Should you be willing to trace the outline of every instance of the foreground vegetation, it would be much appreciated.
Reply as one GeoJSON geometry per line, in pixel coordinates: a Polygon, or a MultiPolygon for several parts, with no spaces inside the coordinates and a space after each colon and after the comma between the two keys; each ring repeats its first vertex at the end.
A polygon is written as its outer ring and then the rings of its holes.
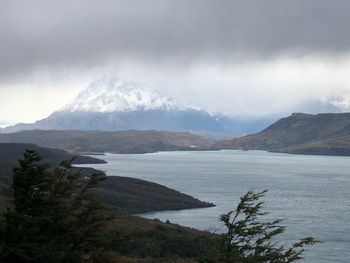
{"type": "Polygon", "coordinates": [[[2,214],[0,232],[0,262],[7,262],[194,262],[294,262],[302,258],[305,246],[317,243],[313,238],[304,238],[289,248],[277,245],[272,238],[284,232],[284,227],[280,226],[281,220],[270,222],[259,221],[260,216],[267,214],[262,209],[263,202],[259,200],[266,193],[246,193],[235,210],[221,216],[221,220],[228,230],[224,235],[217,235],[170,224],[164,224],[155,220],[151,221],[106,209],[94,197],[93,190],[105,177],[99,173],[85,176],[75,169],[71,169],[71,162],[66,161],[57,167],[40,164],[40,158],[34,151],[26,151],[19,167],[14,170],[12,182],[12,205],[2,214]]]}

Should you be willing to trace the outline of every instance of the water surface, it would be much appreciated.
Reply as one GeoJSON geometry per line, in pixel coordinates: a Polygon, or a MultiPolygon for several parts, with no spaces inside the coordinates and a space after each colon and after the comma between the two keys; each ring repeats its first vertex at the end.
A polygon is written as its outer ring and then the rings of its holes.
{"type": "Polygon", "coordinates": [[[324,242],[309,249],[303,262],[350,262],[350,166],[349,157],[336,157],[292,155],[252,151],[246,151],[228,151],[184,152],[164,152],[140,155],[124,155],[108,154],[98,157],[107,160],[107,164],[91,165],[95,168],[106,171],[108,175],[113,175],[133,177],[158,183],[191,195],[205,201],[213,202],[218,206],[211,208],[156,212],[141,215],[148,218],[157,218],[163,221],[168,219],[172,222],[199,229],[220,232],[224,229],[218,219],[219,215],[235,208],[240,196],[250,190],[260,191],[268,188],[265,209],[272,212],[267,216],[271,218],[284,218],[287,229],[283,239],[292,242],[301,237],[310,235],[324,242]]]}

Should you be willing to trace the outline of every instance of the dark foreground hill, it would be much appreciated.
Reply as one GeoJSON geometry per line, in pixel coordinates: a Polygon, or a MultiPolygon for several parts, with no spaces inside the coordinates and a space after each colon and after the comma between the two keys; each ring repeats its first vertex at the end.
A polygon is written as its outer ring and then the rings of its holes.
{"type": "Polygon", "coordinates": [[[133,178],[114,176],[109,176],[106,180],[101,182],[100,186],[97,190],[97,196],[100,201],[115,209],[132,214],[143,213],[154,211],[169,210],[177,210],[195,208],[213,207],[214,205],[210,203],[200,201],[190,196],[155,183],[133,178]]]}
{"type": "MultiPolygon", "coordinates": [[[[105,243],[111,240],[116,243],[112,251],[103,254],[97,262],[197,262],[201,258],[216,253],[220,242],[219,236],[175,225],[169,223],[165,224],[157,220],[150,220],[130,215],[124,212],[137,213],[165,209],[181,209],[195,207],[210,206],[210,204],[201,202],[189,196],[156,184],[137,179],[120,177],[108,177],[101,184],[97,190],[97,197],[107,205],[117,209],[114,219],[107,225],[99,241],[105,243]]],[[[62,150],[44,148],[29,144],[0,144],[0,172],[2,176],[0,183],[0,189],[6,185],[10,176],[12,168],[17,162],[26,148],[38,151],[43,157],[43,163],[57,164],[63,159],[68,159],[73,156],[62,150]]],[[[79,163],[90,162],[100,162],[101,160],[89,157],[78,157],[79,163]]],[[[0,194],[0,211],[4,209],[8,204],[0,194]]],[[[93,170],[84,170],[85,173],[93,170]]]]}
{"type": "Polygon", "coordinates": [[[101,152],[124,153],[146,153],[160,151],[189,150],[198,150],[208,148],[212,141],[204,138],[200,136],[185,132],[146,131],[121,131],[117,132],[95,131],[68,131],[46,130],[35,130],[31,131],[23,131],[15,133],[5,134],[0,134],[0,143],[7,143],[11,142],[22,143],[32,143],[43,147],[58,148],[76,152],[101,152]]]}
{"type": "MultiPolygon", "coordinates": [[[[213,206],[213,204],[202,202],[190,196],[157,184],[138,179],[114,176],[106,178],[99,186],[97,190],[97,198],[109,206],[123,212],[132,213],[139,213],[163,210],[176,210],[194,208],[208,207],[213,206]]],[[[23,152],[27,149],[36,151],[43,157],[42,162],[57,166],[63,160],[71,159],[74,156],[61,149],[50,149],[37,146],[33,144],[5,143],[0,143],[0,185],[7,183],[12,173],[13,167],[17,166],[18,160],[22,158],[23,152]]],[[[99,163],[105,162],[99,159],[85,156],[77,156],[74,163],[78,164],[99,163]]],[[[85,172],[100,172],[92,169],[85,169],[85,172]]],[[[0,204],[5,201],[0,195],[0,204]]]]}
{"type": "Polygon", "coordinates": [[[278,152],[302,154],[331,155],[339,155],[350,156],[350,113],[326,114],[319,114],[315,115],[298,113],[295,113],[290,116],[279,120],[258,134],[250,135],[228,141],[224,141],[216,144],[216,148],[255,150],[264,150],[278,152]]]}

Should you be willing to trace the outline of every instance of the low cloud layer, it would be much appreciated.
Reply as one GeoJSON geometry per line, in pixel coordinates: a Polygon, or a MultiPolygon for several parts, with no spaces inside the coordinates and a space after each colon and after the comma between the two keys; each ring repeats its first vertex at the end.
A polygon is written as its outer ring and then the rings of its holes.
{"type": "Polygon", "coordinates": [[[350,46],[349,18],[350,2],[346,0],[271,0],[267,1],[227,0],[220,1],[200,0],[154,0],[136,1],[107,0],[17,1],[0,0],[0,88],[5,105],[0,107],[1,115],[9,115],[2,120],[30,120],[47,115],[54,109],[64,104],[92,79],[107,71],[130,78],[141,78],[169,88],[169,92],[214,111],[220,111],[233,114],[272,112],[287,104],[297,104],[302,98],[317,97],[347,96],[349,88],[347,75],[350,46]],[[45,99],[28,112],[8,113],[16,110],[14,105],[31,105],[38,90],[44,90],[45,99]],[[23,98],[10,102],[20,91],[23,98]]]}

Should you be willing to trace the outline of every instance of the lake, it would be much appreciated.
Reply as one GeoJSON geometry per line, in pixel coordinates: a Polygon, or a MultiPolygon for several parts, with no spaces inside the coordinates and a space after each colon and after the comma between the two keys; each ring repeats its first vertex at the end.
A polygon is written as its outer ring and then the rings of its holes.
{"type": "Polygon", "coordinates": [[[259,151],[244,151],[226,150],[224,151],[187,152],[163,152],[139,155],[135,154],[127,155],[109,154],[97,157],[107,161],[107,164],[90,165],[97,169],[104,170],[109,175],[133,177],[158,183],[193,196],[201,200],[215,203],[216,207],[211,208],[156,212],[140,215],[147,218],[157,218],[163,221],[168,219],[172,222],[199,229],[220,233],[224,229],[219,221],[219,215],[234,209],[238,202],[240,197],[249,190],[260,191],[266,189],[270,190],[266,196],[265,210],[270,211],[268,218],[285,218],[284,225],[288,227],[283,237],[284,242],[293,242],[297,239],[306,236],[312,236],[324,243],[310,247],[303,262],[350,262],[350,157],[311,156],[270,153],[259,151]]]}

